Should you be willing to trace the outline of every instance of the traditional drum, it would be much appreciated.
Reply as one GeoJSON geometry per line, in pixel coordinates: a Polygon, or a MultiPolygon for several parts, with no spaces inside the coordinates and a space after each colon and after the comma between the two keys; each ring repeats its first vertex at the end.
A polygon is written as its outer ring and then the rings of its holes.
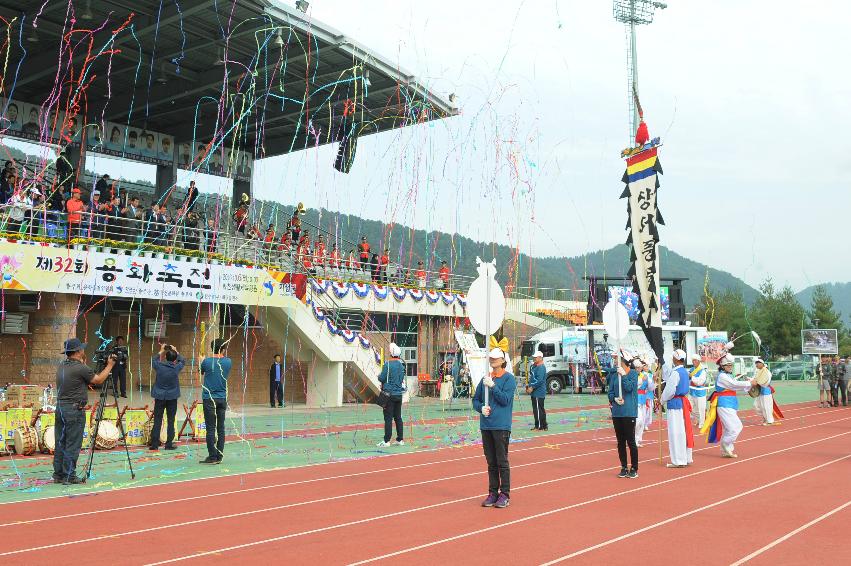
{"type": "Polygon", "coordinates": [[[120,437],[119,431],[116,425],[110,421],[102,420],[97,431],[93,436],[95,437],[95,447],[98,449],[102,449],[106,450],[111,449],[116,445],[120,437]]]}
{"type": "Polygon", "coordinates": [[[14,430],[13,437],[15,450],[17,455],[30,455],[34,453],[38,450],[38,442],[37,433],[35,429],[29,426],[24,425],[14,430]]]}
{"type": "Polygon", "coordinates": [[[756,384],[755,383],[748,391],[749,396],[753,398],[758,398],[761,394],[761,389],[760,385],[756,384]]]}
{"type": "Polygon", "coordinates": [[[46,453],[53,454],[55,450],[55,426],[48,426],[43,429],[41,437],[41,443],[42,451],[46,453]]]}
{"type": "MultiPolygon", "coordinates": [[[[152,418],[145,422],[143,436],[145,445],[150,445],[154,422],[153,418],[152,418]]],[[[167,421],[164,417],[160,431],[160,444],[165,444],[168,439],[167,421]]]]}

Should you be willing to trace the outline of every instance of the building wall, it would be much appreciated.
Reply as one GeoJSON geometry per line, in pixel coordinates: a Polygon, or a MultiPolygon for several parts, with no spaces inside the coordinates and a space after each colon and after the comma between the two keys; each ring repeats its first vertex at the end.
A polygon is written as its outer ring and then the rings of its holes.
{"type": "MultiPolygon", "coordinates": [[[[64,340],[75,335],[87,344],[86,357],[91,361],[103,337],[126,336],[130,356],[128,364],[128,390],[149,391],[154,378],[150,363],[151,358],[159,349],[160,339],[144,338],[144,320],[163,317],[158,301],[143,302],[143,316],[112,313],[104,319],[97,305],[89,312],[81,312],[77,317],[79,295],[42,293],[40,308],[30,314],[30,334],[22,336],[0,335],[0,382],[46,384],[55,382],[56,367],[63,357],[60,351],[64,340]]],[[[229,381],[229,395],[233,403],[242,404],[268,403],[269,398],[269,369],[275,354],[284,354],[281,344],[261,329],[245,329],[237,327],[216,328],[208,324],[205,352],[217,332],[230,340],[227,354],[233,361],[233,369],[229,381]]],[[[181,387],[200,387],[200,377],[197,371],[201,353],[201,323],[211,321],[211,305],[183,303],[181,322],[167,325],[163,342],[174,345],[187,360],[187,367],[181,373],[181,387]]],[[[305,403],[305,389],[310,363],[296,359],[297,355],[287,352],[285,401],[289,403],[305,403]]],[[[5,293],[5,310],[12,312],[18,311],[18,297],[13,293],[5,293]]]]}

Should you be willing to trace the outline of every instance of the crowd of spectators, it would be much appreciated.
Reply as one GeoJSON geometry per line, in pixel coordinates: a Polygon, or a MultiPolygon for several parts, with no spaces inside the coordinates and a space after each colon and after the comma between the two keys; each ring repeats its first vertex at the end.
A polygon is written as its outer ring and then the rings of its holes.
{"type": "MultiPolygon", "coordinates": [[[[108,174],[102,175],[89,193],[72,184],[73,170],[61,154],[56,164],[56,179],[69,181],[55,189],[37,182],[21,183],[15,162],[7,161],[0,175],[0,200],[6,211],[0,221],[0,232],[19,235],[94,239],[160,246],[214,253],[222,251],[218,245],[229,228],[216,220],[197,210],[199,191],[193,180],[188,187],[186,197],[170,207],[160,202],[143,203],[139,196],[120,191],[108,174]]],[[[328,277],[366,277],[380,284],[406,284],[411,286],[449,288],[451,271],[444,260],[437,274],[427,272],[421,259],[413,270],[390,260],[390,248],[374,249],[364,234],[358,244],[346,252],[335,242],[327,243],[324,234],[313,236],[308,228],[301,226],[300,209],[296,209],[280,234],[275,223],[269,223],[263,231],[258,222],[251,222],[251,200],[243,193],[231,217],[233,234],[228,252],[241,251],[240,256],[328,277]]]]}

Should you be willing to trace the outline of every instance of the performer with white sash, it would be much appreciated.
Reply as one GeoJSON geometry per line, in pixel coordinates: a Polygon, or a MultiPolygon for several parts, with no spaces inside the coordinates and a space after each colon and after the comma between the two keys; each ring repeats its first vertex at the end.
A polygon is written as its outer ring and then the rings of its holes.
{"type": "Polygon", "coordinates": [[[706,386],[707,380],[706,372],[701,363],[702,357],[697,354],[693,354],[691,358],[694,364],[692,369],[689,373],[690,381],[690,386],[689,393],[691,398],[691,402],[697,413],[698,419],[698,429],[702,428],[705,422],[707,395],[708,386],[706,386]]]}
{"type": "Polygon", "coordinates": [[[737,455],[734,450],[734,443],[742,430],[743,426],[737,414],[739,406],[737,395],[737,391],[747,391],[754,385],[755,380],[738,381],[732,374],[734,361],[733,356],[728,353],[718,360],[719,370],[716,380],[715,389],[709,400],[709,413],[703,427],[702,433],[708,432],[708,442],[715,443],[720,441],[721,455],[726,458],[736,458],[737,455]]]}
{"type": "Polygon", "coordinates": [[[635,433],[636,442],[638,447],[642,446],[643,438],[643,434],[649,424],[653,412],[652,395],[652,387],[653,389],[652,377],[645,362],[636,358],[633,362],[633,366],[638,371],[637,396],[637,415],[635,433]]]}
{"type": "Polygon", "coordinates": [[[678,349],[673,352],[673,359],[674,369],[668,372],[665,378],[665,386],[661,396],[661,402],[666,403],[666,409],[668,429],[668,437],[671,462],[666,466],[670,468],[681,468],[685,467],[693,462],[693,433],[691,419],[691,405],[688,398],[689,386],[689,374],[684,366],[687,355],[683,350],[678,349]]]}
{"type": "Polygon", "coordinates": [[[754,405],[756,411],[762,417],[764,426],[769,426],[775,424],[775,418],[783,418],[782,414],[776,404],[773,397],[774,388],[771,385],[772,376],[763,359],[758,358],[755,363],[757,369],[754,379],[755,383],[760,386],[760,394],[755,398],[754,405]]]}

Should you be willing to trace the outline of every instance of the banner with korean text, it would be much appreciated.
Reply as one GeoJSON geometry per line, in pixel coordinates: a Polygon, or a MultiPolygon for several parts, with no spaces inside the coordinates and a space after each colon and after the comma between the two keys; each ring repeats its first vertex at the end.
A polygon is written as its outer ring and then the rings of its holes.
{"type": "Polygon", "coordinates": [[[0,285],[4,290],[41,291],[126,298],[151,299],[264,306],[285,308],[295,306],[306,290],[305,275],[285,273],[269,269],[211,263],[199,263],[188,258],[184,259],[146,257],[138,254],[130,255],[116,254],[85,249],[69,249],[54,246],[0,241],[0,285]]]}

